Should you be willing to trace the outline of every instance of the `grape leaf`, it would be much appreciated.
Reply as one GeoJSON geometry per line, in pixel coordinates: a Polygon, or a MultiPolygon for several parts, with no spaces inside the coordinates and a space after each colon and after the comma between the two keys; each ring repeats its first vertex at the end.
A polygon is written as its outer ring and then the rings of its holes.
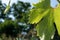
{"type": "Polygon", "coordinates": [[[42,36],[44,32],[45,36],[45,40],[50,40],[52,35],[54,35],[55,29],[53,23],[57,24],[56,25],[57,31],[58,29],[58,33],[60,36],[60,21],[59,23],[60,19],[60,13],[59,15],[60,9],[60,5],[59,3],[58,7],[54,8],[51,8],[50,4],[50,0],[45,0],[36,4],[34,4],[35,8],[31,10],[31,12],[29,16],[29,23],[32,24],[37,24],[36,28],[37,30],[38,36],[42,36]]]}

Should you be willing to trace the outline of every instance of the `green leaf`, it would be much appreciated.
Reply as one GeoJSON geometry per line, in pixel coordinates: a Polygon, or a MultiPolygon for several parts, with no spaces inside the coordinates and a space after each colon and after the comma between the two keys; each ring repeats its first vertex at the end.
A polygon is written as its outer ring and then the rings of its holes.
{"type": "Polygon", "coordinates": [[[4,14],[7,13],[10,8],[10,4],[11,0],[9,0],[9,2],[4,12],[4,14]]]}
{"type": "Polygon", "coordinates": [[[53,25],[54,21],[54,15],[53,17],[54,13],[54,12],[50,5],[50,0],[45,0],[36,4],[34,4],[35,8],[30,11],[31,12],[29,16],[29,23],[32,24],[37,24],[36,28],[37,30],[37,35],[41,37],[42,37],[43,33],[45,36],[45,40],[51,40],[51,36],[54,35],[55,31],[54,24],[53,25]]]}
{"type": "Polygon", "coordinates": [[[54,34],[55,30],[53,23],[53,13],[50,11],[52,10],[50,10],[47,15],[43,18],[41,22],[38,23],[36,27],[38,35],[37,33],[37,35],[41,37],[44,33],[45,35],[45,40],[50,40],[52,35],[54,34]]]}
{"type": "Polygon", "coordinates": [[[56,25],[57,31],[58,29],[58,33],[60,36],[60,3],[54,10],[54,21],[56,25]]]}
{"type": "Polygon", "coordinates": [[[41,8],[46,10],[46,9],[50,8],[50,0],[41,0],[41,2],[36,3],[38,4],[32,4],[36,7],[34,8],[41,8]]]}
{"type": "Polygon", "coordinates": [[[34,4],[35,8],[36,9],[32,9],[30,12],[29,18],[29,22],[30,24],[34,24],[35,22],[35,24],[39,22],[39,20],[40,22],[42,18],[48,13],[50,6],[50,0],[46,0],[42,1],[40,4],[40,2],[36,4],[34,4]]]}
{"type": "Polygon", "coordinates": [[[37,10],[32,10],[32,13],[30,14],[29,23],[34,24],[35,23],[36,24],[37,23],[48,13],[49,9],[45,10],[41,10],[40,12],[40,9],[35,9],[37,10]]]}

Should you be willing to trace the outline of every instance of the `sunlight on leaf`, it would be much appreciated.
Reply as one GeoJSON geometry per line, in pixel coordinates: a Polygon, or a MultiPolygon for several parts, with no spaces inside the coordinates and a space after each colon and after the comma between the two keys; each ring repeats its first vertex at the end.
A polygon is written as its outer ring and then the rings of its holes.
{"type": "Polygon", "coordinates": [[[29,20],[29,23],[34,24],[35,23],[35,24],[38,23],[48,13],[49,9],[45,10],[45,11],[41,11],[37,9],[32,11],[32,13],[30,14],[30,20],[29,20]],[[37,10],[37,11],[36,11],[37,10]]]}
{"type": "Polygon", "coordinates": [[[34,4],[35,8],[30,11],[29,20],[30,25],[31,24],[35,24],[39,22],[39,20],[40,22],[42,18],[48,13],[50,6],[50,0],[45,0],[36,4],[34,4]]]}
{"type": "Polygon", "coordinates": [[[60,3],[54,10],[54,19],[56,26],[56,27],[58,31],[59,36],[60,34],[60,3]]]}

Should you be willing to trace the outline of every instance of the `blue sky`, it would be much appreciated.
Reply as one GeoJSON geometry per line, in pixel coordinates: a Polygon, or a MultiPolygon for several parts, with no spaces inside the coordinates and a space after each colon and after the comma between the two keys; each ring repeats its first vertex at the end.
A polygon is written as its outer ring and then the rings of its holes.
{"type": "MultiPolygon", "coordinates": [[[[31,4],[36,3],[40,2],[38,1],[40,0],[19,0],[21,1],[26,2],[30,2],[31,4]]],[[[51,0],[51,6],[54,7],[59,3],[55,0],[51,0]]],[[[8,4],[9,0],[2,0],[2,3],[4,3],[8,4]]],[[[11,4],[15,2],[15,4],[18,0],[11,0],[11,4]]]]}
{"type": "MultiPolygon", "coordinates": [[[[40,1],[37,0],[19,0],[21,1],[26,2],[30,2],[32,5],[32,3],[36,3],[40,1]]],[[[9,0],[2,0],[2,3],[4,3],[8,4],[9,0]]],[[[18,0],[11,0],[11,4],[15,2],[15,4],[18,0]]]]}

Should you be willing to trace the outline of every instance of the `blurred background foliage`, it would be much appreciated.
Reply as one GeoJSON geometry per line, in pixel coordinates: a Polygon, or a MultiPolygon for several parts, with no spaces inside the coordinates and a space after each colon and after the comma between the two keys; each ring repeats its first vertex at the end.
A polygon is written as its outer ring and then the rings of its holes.
{"type": "Polygon", "coordinates": [[[34,25],[30,24],[28,24],[29,11],[31,8],[31,7],[30,3],[26,2],[18,1],[17,3],[13,3],[12,6],[11,5],[9,9],[5,14],[4,12],[7,6],[7,5],[1,2],[3,0],[0,0],[0,40],[36,40],[40,40],[38,36],[37,35],[35,28],[34,30],[34,25]],[[34,39],[32,39],[32,38],[33,38],[34,39]]]}

